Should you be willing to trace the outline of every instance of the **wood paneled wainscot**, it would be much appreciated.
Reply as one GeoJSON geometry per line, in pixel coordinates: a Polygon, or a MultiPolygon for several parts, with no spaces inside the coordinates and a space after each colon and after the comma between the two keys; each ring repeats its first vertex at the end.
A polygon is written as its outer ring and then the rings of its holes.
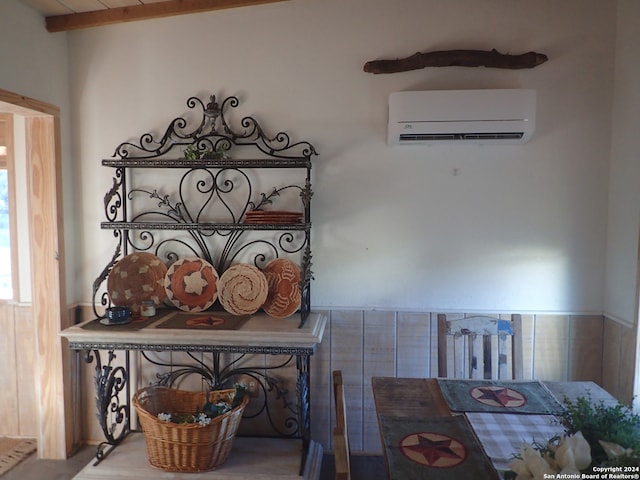
{"type": "Polygon", "coordinates": [[[38,437],[38,423],[36,395],[36,384],[34,376],[36,353],[35,343],[36,327],[30,306],[10,303],[0,303],[0,360],[0,386],[0,404],[5,412],[9,412],[0,423],[0,436],[38,437]]]}
{"type": "MultiPolygon", "coordinates": [[[[311,367],[311,424],[312,438],[323,445],[325,450],[331,450],[331,429],[335,422],[331,381],[331,370],[342,370],[345,387],[351,449],[353,453],[381,453],[371,386],[372,376],[423,377],[437,377],[437,313],[351,310],[328,310],[323,312],[327,320],[323,340],[316,350],[311,367]]],[[[524,374],[526,379],[534,378],[545,381],[594,381],[623,402],[631,402],[631,381],[633,369],[632,328],[597,315],[531,315],[523,314],[524,374]]],[[[85,399],[85,438],[95,442],[100,439],[92,401],[93,395],[92,373],[88,368],[83,380],[85,399]]],[[[152,379],[156,370],[144,371],[144,381],[152,379]]],[[[257,355],[251,362],[266,361],[262,355],[257,355]]],[[[507,314],[498,316],[509,318],[507,314]]]]}

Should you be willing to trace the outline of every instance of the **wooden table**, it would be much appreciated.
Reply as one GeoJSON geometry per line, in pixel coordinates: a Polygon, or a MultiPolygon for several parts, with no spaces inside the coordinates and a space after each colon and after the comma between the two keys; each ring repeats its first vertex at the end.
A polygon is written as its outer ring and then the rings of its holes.
{"type": "MultiPolygon", "coordinates": [[[[391,417],[429,419],[435,419],[452,416],[461,412],[452,412],[447,403],[436,378],[411,378],[373,377],[372,386],[376,410],[381,432],[383,427],[380,421],[382,416],[391,417]]],[[[597,402],[601,400],[608,404],[618,404],[617,400],[596,384],[592,382],[543,382],[543,384],[559,402],[563,402],[565,398],[574,401],[579,397],[589,395],[593,401],[597,402]]],[[[382,436],[388,478],[396,478],[390,466],[390,462],[387,456],[387,447],[384,436],[382,436]]]]}

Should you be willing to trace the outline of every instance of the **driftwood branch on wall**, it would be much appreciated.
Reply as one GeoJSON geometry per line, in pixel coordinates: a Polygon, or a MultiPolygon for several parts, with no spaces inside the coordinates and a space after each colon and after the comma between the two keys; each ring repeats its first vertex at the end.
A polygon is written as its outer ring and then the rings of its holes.
{"type": "Polygon", "coordinates": [[[402,72],[430,67],[463,66],[468,67],[475,67],[482,66],[492,68],[519,69],[532,68],[547,61],[548,56],[533,51],[517,55],[503,54],[492,48],[492,51],[474,50],[458,50],[436,51],[423,53],[419,52],[405,58],[390,60],[375,60],[365,63],[364,68],[365,72],[377,74],[402,72]]]}

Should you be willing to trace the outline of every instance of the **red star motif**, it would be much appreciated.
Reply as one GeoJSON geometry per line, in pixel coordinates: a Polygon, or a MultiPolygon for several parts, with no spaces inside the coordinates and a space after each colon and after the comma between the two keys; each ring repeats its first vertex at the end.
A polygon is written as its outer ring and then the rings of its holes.
{"type": "Polygon", "coordinates": [[[456,440],[447,436],[435,433],[425,432],[409,434],[401,440],[399,445],[402,452],[408,459],[415,462],[429,467],[446,468],[460,464],[466,457],[466,449],[463,444],[456,440]]]}
{"type": "Polygon", "coordinates": [[[518,407],[524,405],[526,402],[524,395],[517,391],[509,388],[496,386],[490,386],[486,387],[474,387],[470,393],[473,398],[478,401],[487,405],[506,407],[518,407]]]}

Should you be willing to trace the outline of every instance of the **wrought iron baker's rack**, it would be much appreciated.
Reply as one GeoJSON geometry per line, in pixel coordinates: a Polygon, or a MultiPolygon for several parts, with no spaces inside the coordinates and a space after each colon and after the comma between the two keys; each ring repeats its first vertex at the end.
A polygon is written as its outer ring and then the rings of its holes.
{"type": "MultiPolygon", "coordinates": [[[[170,264],[181,256],[175,246],[208,261],[220,275],[251,248],[252,263],[259,268],[273,258],[299,255],[301,272],[299,326],[303,327],[310,312],[311,257],[311,158],[318,153],[309,142],[294,142],[284,131],[269,137],[255,118],[248,116],[241,119],[237,128],[232,126],[228,113],[239,105],[238,97],[230,96],[219,102],[212,94],[206,103],[196,97],[187,99],[187,105],[194,113],[189,120],[181,116],[172,120],[160,138],[146,132],[135,142],[124,142],[117,147],[112,158],[102,160],[102,165],[114,169],[113,183],[103,198],[106,220],[101,223],[101,229],[111,230],[117,241],[113,256],[93,283],[93,312],[97,318],[104,318],[102,311],[112,304],[105,285],[110,272],[121,257],[136,251],[151,252],[170,264]],[[258,211],[275,204],[283,192],[297,192],[304,214],[300,223],[251,224],[243,222],[247,212],[258,211]],[[254,192],[254,177],[246,172],[262,169],[295,169],[302,172],[301,182],[277,186],[266,192],[254,192]],[[172,194],[163,193],[163,187],[136,186],[136,174],[159,170],[177,172],[171,176],[175,188],[172,194]],[[209,208],[214,204],[225,213],[227,220],[219,221],[209,219],[209,208]],[[246,239],[249,232],[270,232],[272,239],[246,239]],[[133,204],[141,198],[153,203],[153,208],[134,210],[133,204]],[[158,232],[185,234],[182,238],[162,237],[158,232]],[[240,202],[229,201],[238,191],[244,195],[240,202]],[[235,154],[240,148],[245,156],[237,159],[235,154]]],[[[107,441],[97,447],[97,460],[101,461],[128,434],[130,427],[129,350],[140,350],[147,361],[162,367],[171,367],[171,372],[157,375],[159,384],[171,385],[184,375],[194,373],[202,376],[210,389],[222,388],[239,374],[257,380],[266,404],[259,411],[268,411],[266,394],[273,394],[292,415],[286,422],[289,431],[276,431],[278,435],[302,437],[305,450],[310,440],[309,351],[264,347],[254,352],[289,356],[276,368],[281,368],[295,362],[297,373],[296,387],[298,402],[291,402],[288,392],[271,372],[277,369],[236,365],[237,360],[226,366],[221,365],[219,356],[228,353],[247,353],[242,349],[236,350],[215,346],[195,350],[212,354],[212,366],[194,357],[195,365],[175,365],[150,358],[142,345],[127,345],[124,366],[117,366],[115,351],[122,349],[120,344],[109,345],[107,358],[101,359],[100,351],[105,345],[75,345],[84,349],[86,362],[95,364],[98,417],[107,441]]],[[[171,346],[155,346],[154,351],[171,350],[171,346]]]]}

